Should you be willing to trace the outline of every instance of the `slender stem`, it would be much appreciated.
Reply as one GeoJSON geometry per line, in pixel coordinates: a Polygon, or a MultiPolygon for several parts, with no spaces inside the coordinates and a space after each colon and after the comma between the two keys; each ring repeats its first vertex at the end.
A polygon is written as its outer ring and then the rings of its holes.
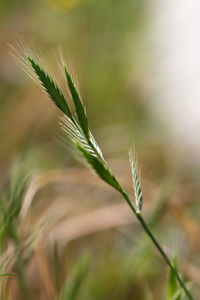
{"type": "Polygon", "coordinates": [[[179,275],[176,269],[177,268],[174,268],[170,261],[170,260],[167,256],[162,248],[153,235],[151,231],[141,215],[139,214],[137,214],[137,217],[141,224],[144,229],[149,236],[152,241],[164,259],[170,268],[171,270],[174,274],[181,287],[182,287],[185,292],[187,296],[190,300],[193,300],[193,298],[192,296],[186,287],[183,281],[179,275]]]}
{"type": "Polygon", "coordinates": [[[185,285],[184,281],[182,280],[177,271],[176,268],[174,268],[170,260],[158,242],[152,233],[150,229],[143,218],[141,214],[136,212],[136,210],[133,205],[130,199],[124,190],[122,190],[121,193],[127,202],[129,206],[141,224],[143,228],[149,237],[152,241],[155,246],[168,265],[171,270],[174,274],[181,287],[182,287],[185,292],[185,293],[190,300],[194,300],[194,299],[190,293],[185,285]]]}

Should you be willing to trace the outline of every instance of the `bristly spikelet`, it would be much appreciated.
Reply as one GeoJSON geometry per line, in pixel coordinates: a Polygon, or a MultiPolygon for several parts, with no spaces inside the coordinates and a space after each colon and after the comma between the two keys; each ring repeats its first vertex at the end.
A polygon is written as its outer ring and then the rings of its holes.
{"type": "Polygon", "coordinates": [[[108,184],[117,190],[121,193],[122,193],[122,188],[119,183],[118,181],[111,171],[106,163],[106,162],[103,161],[99,159],[99,157],[92,155],[83,147],[80,144],[76,143],[75,144],[76,146],[80,151],[85,158],[88,163],[100,178],[106,182],[108,184]]]}
{"type": "Polygon", "coordinates": [[[64,68],[67,81],[67,82],[71,96],[75,106],[77,116],[81,127],[87,139],[88,137],[89,139],[89,134],[88,123],[84,106],[83,107],[82,101],[80,98],[79,94],[76,89],[75,85],[72,80],[70,75],[66,67],[66,65],[64,68]]]}
{"type": "Polygon", "coordinates": [[[52,69],[44,58],[39,49],[36,49],[36,46],[31,43],[32,42],[26,40],[23,35],[18,35],[17,42],[16,40],[15,45],[9,45],[12,51],[10,53],[15,59],[16,61],[25,72],[39,85],[41,85],[40,79],[39,78],[32,67],[28,58],[29,57],[39,65],[41,69],[43,69],[55,82],[55,75],[52,69]]]}
{"type": "Polygon", "coordinates": [[[91,133],[90,134],[90,140],[88,141],[84,135],[81,128],[77,123],[75,124],[66,116],[64,116],[61,121],[60,123],[61,127],[64,131],[66,133],[67,137],[77,149],[78,149],[89,165],[95,171],[97,175],[107,183],[119,191],[121,191],[121,187],[118,182],[114,175],[112,173],[107,165],[106,161],[104,159],[100,149],[98,146],[91,133]]]}
{"type": "Polygon", "coordinates": [[[59,88],[58,86],[48,74],[42,69],[40,67],[32,58],[28,56],[28,60],[29,60],[42,85],[44,89],[57,107],[64,113],[69,117],[72,118],[72,115],[70,111],[69,107],[65,98],[62,92],[59,88]]]}
{"type": "Polygon", "coordinates": [[[140,184],[140,182],[138,174],[138,164],[136,159],[134,159],[134,155],[132,149],[129,152],[129,158],[131,167],[132,177],[134,191],[135,201],[137,210],[137,213],[141,213],[143,201],[142,192],[140,184]]]}
{"type": "Polygon", "coordinates": [[[60,123],[59,123],[64,132],[65,134],[66,132],[67,137],[73,144],[76,143],[77,143],[87,150],[92,156],[97,156],[96,152],[94,150],[91,146],[86,138],[83,133],[81,128],[77,122],[73,122],[70,118],[65,115],[64,116],[63,118],[62,118],[60,123]]]}
{"type": "Polygon", "coordinates": [[[122,188],[115,177],[110,170],[104,159],[101,151],[89,129],[86,112],[81,99],[80,93],[77,89],[77,85],[76,80],[72,79],[63,58],[62,60],[62,64],[67,82],[69,93],[73,102],[76,114],[73,116],[70,110],[67,102],[61,90],[55,82],[52,75],[51,77],[48,73],[49,68],[50,69],[42,58],[28,46],[27,42],[23,39],[18,42],[18,47],[21,52],[12,47],[15,52],[15,56],[20,63],[22,67],[28,74],[32,78],[43,87],[53,102],[64,114],[60,124],[66,136],[67,141],[71,142],[79,151],[92,168],[103,180],[116,189],[121,192],[122,188]]]}
{"type": "Polygon", "coordinates": [[[66,100],[61,90],[55,81],[55,76],[51,70],[48,64],[45,60],[39,53],[32,49],[35,47],[31,47],[27,41],[21,36],[16,44],[16,48],[12,46],[10,47],[13,49],[13,53],[11,53],[15,58],[19,64],[25,71],[35,82],[41,86],[51,99],[56,106],[64,113],[69,117],[73,118],[66,100]]]}

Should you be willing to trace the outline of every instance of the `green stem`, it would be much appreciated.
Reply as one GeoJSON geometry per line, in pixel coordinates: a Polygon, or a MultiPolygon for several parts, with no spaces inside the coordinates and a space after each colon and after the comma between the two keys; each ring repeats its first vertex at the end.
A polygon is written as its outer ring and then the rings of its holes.
{"type": "Polygon", "coordinates": [[[162,256],[171,270],[174,274],[181,287],[182,287],[189,300],[194,300],[194,299],[190,293],[185,285],[184,281],[182,280],[177,271],[176,268],[174,268],[170,260],[167,256],[162,248],[152,233],[150,229],[143,218],[140,213],[137,213],[130,199],[124,190],[122,190],[121,193],[127,202],[129,206],[141,224],[143,228],[149,237],[152,241],[155,246],[162,256]]]}
{"type": "Polygon", "coordinates": [[[151,231],[141,215],[139,214],[137,214],[137,217],[141,224],[144,229],[149,236],[152,241],[164,259],[174,274],[181,287],[182,287],[185,292],[185,293],[190,300],[193,300],[193,298],[192,296],[186,287],[185,284],[179,275],[176,269],[177,268],[174,268],[169,259],[162,248],[153,235],[151,231]]]}

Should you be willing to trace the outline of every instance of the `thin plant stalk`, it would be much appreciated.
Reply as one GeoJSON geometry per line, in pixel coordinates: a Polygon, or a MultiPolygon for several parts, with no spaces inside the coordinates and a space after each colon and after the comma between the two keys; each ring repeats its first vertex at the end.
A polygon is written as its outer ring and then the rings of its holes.
{"type": "Polygon", "coordinates": [[[188,299],[193,300],[195,300],[194,299],[189,291],[186,286],[184,282],[179,275],[176,269],[172,264],[170,260],[164,251],[159,243],[156,239],[151,231],[151,230],[143,218],[140,212],[137,212],[131,201],[129,197],[125,191],[123,191],[122,194],[124,198],[128,204],[132,211],[139,221],[142,227],[153,243],[171,270],[175,276],[180,285],[183,289],[188,298],[188,299]]]}
{"type": "Polygon", "coordinates": [[[186,286],[184,282],[179,275],[179,274],[176,269],[172,264],[170,260],[158,242],[152,233],[150,229],[143,218],[141,214],[137,214],[137,218],[141,224],[143,228],[149,237],[152,241],[155,246],[165,261],[168,265],[171,270],[174,274],[181,287],[182,287],[185,293],[190,300],[193,300],[193,298],[186,286]]]}

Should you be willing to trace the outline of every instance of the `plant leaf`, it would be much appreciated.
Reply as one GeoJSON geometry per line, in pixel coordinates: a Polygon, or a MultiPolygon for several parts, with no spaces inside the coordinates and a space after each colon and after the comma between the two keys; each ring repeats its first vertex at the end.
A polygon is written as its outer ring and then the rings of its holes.
{"type": "Polygon", "coordinates": [[[79,259],[75,266],[75,267],[72,271],[72,272],[66,280],[66,281],[60,295],[58,299],[61,300],[73,300],[77,298],[81,285],[83,282],[88,272],[89,262],[89,258],[88,253],[84,253],[79,259]]]}
{"type": "MultiPolygon", "coordinates": [[[[167,287],[167,291],[166,300],[181,300],[182,291],[183,290],[179,288],[176,278],[174,274],[170,269],[169,271],[167,287]]],[[[177,270],[177,260],[175,255],[172,262],[172,263],[175,269],[176,268],[177,270]]]]}

